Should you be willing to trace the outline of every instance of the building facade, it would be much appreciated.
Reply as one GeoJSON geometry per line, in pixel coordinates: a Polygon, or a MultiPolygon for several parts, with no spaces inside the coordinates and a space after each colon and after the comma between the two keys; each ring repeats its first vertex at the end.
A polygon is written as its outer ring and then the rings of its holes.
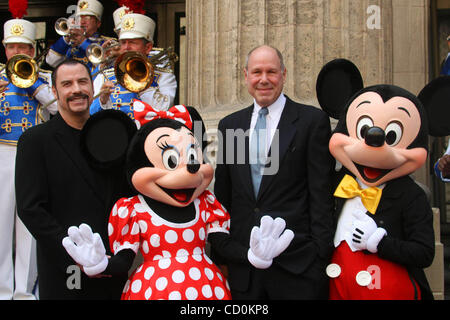
{"type": "MultiPolygon", "coordinates": [[[[157,23],[155,45],[159,47],[174,47],[180,58],[176,73],[179,86],[176,102],[196,107],[204,119],[212,142],[208,148],[208,156],[214,163],[216,142],[215,130],[221,118],[252,103],[244,82],[243,69],[247,53],[254,47],[261,44],[269,44],[280,49],[284,56],[287,70],[286,94],[295,101],[318,106],[315,91],[316,78],[322,66],[334,58],[345,58],[354,62],[360,70],[366,86],[383,83],[398,85],[416,94],[434,77],[438,75],[440,63],[448,53],[446,38],[450,31],[450,0],[147,0],[146,11],[157,23]]],[[[42,50],[58,38],[53,26],[57,18],[69,15],[70,6],[76,4],[76,0],[29,0],[27,18],[40,24],[42,50]]],[[[446,222],[445,187],[434,180],[429,167],[443,151],[446,139],[430,139],[431,155],[427,166],[415,173],[415,178],[431,190],[433,205],[439,208],[442,214],[436,213],[437,221],[446,222]]],[[[437,248],[437,260],[429,272],[436,297],[443,298],[443,272],[442,243],[437,248]]],[[[101,30],[103,34],[113,36],[112,12],[118,7],[116,1],[104,0],[105,11],[101,30]]],[[[4,22],[11,17],[8,11],[8,1],[2,0],[0,4],[0,16],[4,22]]],[[[439,231],[436,242],[439,244],[439,231]]]]}

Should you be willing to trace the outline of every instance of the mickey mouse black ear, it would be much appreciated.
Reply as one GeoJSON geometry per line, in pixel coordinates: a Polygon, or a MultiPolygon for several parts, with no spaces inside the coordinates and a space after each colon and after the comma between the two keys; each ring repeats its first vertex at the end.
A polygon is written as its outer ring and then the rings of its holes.
{"type": "Polygon", "coordinates": [[[422,89],[418,96],[419,99],[425,108],[427,115],[428,121],[429,133],[431,136],[438,137],[446,136],[450,135],[450,120],[449,122],[450,114],[450,76],[442,76],[433,80],[422,89]]]}
{"type": "Polygon", "coordinates": [[[135,123],[126,113],[118,110],[103,110],[92,115],[85,124],[81,132],[81,149],[90,164],[94,167],[100,169],[107,170],[124,164],[126,153],[130,142],[137,130],[135,123]]]}
{"type": "Polygon", "coordinates": [[[316,92],[319,103],[322,109],[331,117],[338,120],[349,99],[357,92],[363,88],[363,81],[360,73],[358,69],[351,61],[344,59],[335,59],[323,66],[318,76],[316,84],[316,92]]]}

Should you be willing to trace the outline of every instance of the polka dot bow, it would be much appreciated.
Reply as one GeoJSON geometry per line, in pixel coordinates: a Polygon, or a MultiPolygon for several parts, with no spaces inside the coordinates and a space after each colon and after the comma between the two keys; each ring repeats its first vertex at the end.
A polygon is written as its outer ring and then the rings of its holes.
{"type": "Polygon", "coordinates": [[[180,122],[187,126],[192,131],[192,120],[190,115],[187,109],[184,105],[178,105],[171,107],[168,111],[163,111],[155,109],[148,104],[142,101],[135,99],[133,103],[134,115],[136,123],[138,129],[145,124],[150,121],[157,119],[172,119],[180,122]]]}

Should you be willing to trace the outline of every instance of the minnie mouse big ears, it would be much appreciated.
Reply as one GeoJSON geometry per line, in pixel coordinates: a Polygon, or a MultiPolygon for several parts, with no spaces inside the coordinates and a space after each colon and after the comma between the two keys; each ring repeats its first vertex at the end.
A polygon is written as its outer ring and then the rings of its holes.
{"type": "Polygon", "coordinates": [[[358,69],[351,61],[344,59],[336,59],[327,63],[321,70],[318,76],[316,84],[316,92],[319,103],[323,111],[324,111],[331,117],[338,120],[342,112],[350,98],[357,92],[363,88],[363,82],[362,77],[358,69]]]}
{"type": "Polygon", "coordinates": [[[125,158],[129,144],[137,129],[135,124],[127,114],[118,110],[103,110],[96,113],[90,117],[84,126],[81,132],[81,150],[91,165],[99,169],[108,170],[124,164],[125,158]]]}
{"type": "Polygon", "coordinates": [[[433,80],[422,89],[418,96],[419,99],[425,108],[427,115],[428,121],[429,133],[431,136],[438,137],[446,136],[450,135],[450,76],[442,76],[433,80]]]}

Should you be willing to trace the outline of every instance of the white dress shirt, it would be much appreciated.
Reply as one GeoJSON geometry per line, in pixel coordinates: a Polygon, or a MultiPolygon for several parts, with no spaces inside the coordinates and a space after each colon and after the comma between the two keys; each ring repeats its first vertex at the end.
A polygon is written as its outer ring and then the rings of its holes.
{"type": "MultiPolygon", "coordinates": [[[[265,138],[266,144],[265,149],[267,154],[269,150],[275,133],[277,129],[280,118],[286,102],[286,97],[281,93],[277,100],[271,105],[267,107],[269,111],[266,117],[266,140],[265,138]]],[[[251,145],[252,137],[253,137],[253,133],[261,108],[255,100],[254,102],[254,107],[252,115],[251,120],[249,135],[250,139],[248,144],[251,145]]]]}

